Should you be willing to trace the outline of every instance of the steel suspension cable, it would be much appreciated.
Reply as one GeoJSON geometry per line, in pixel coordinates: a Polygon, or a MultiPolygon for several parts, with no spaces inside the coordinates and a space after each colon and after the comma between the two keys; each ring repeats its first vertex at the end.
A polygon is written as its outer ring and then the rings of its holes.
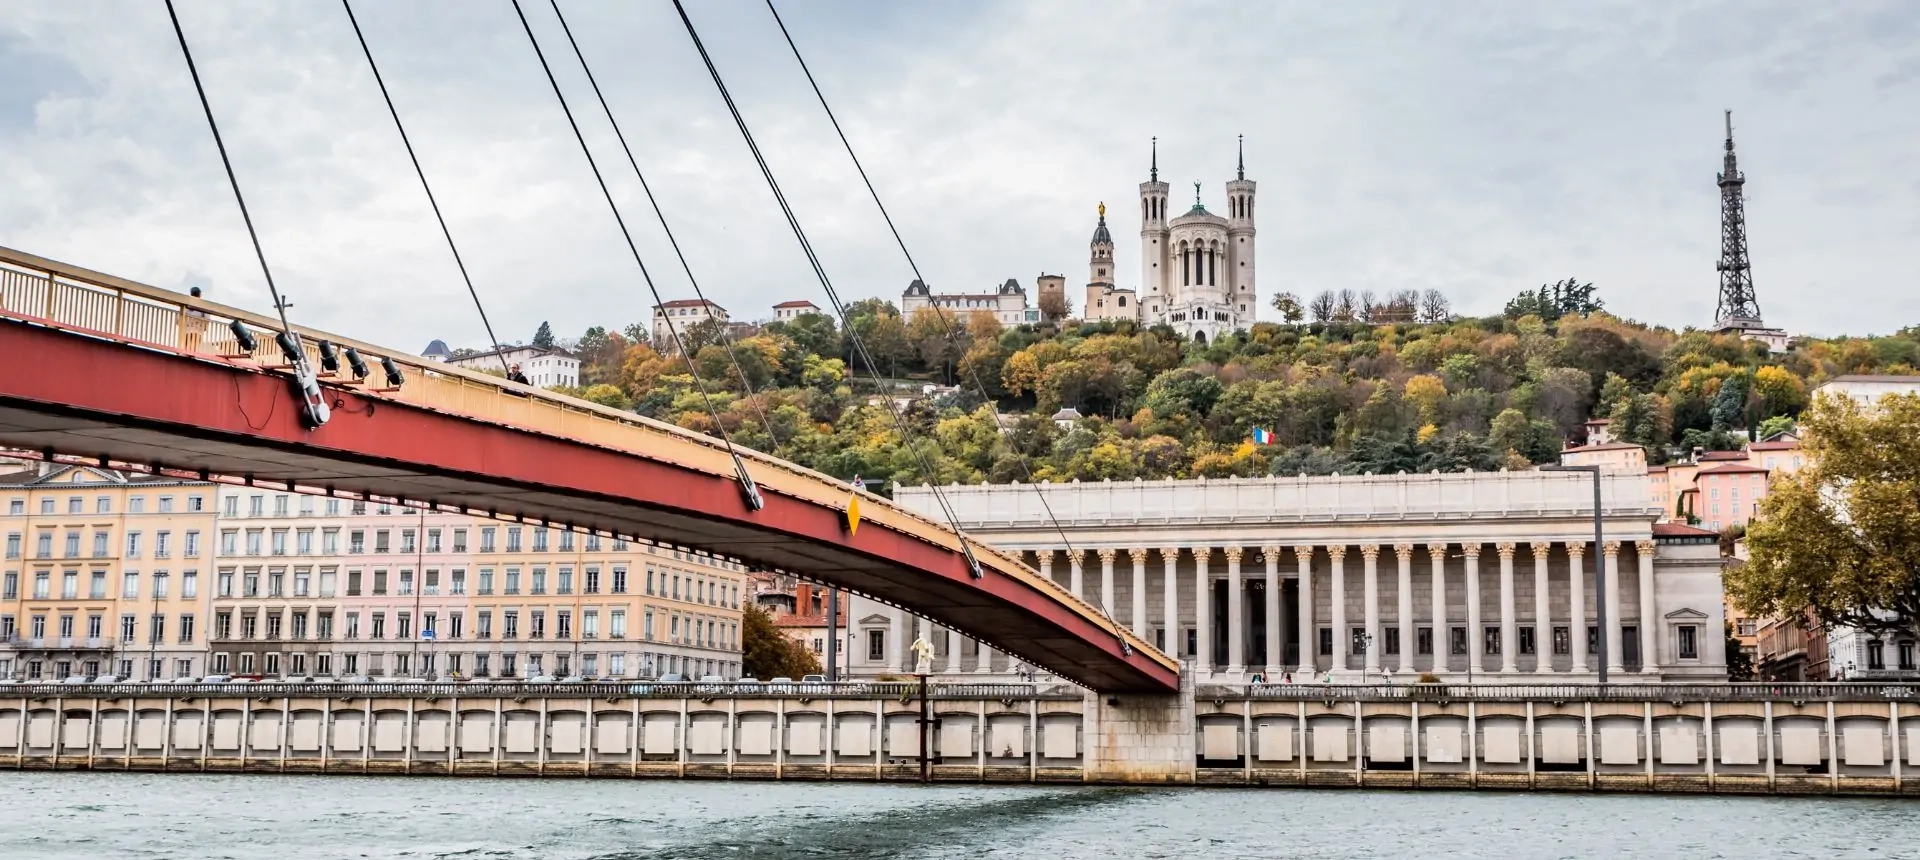
{"type": "Polygon", "coordinates": [[[316,375],[300,343],[300,337],[292,328],[286,312],[288,305],[277,288],[255,226],[252,220],[203,84],[172,0],[166,0],[166,7],[225,172],[227,176],[282,327],[279,343],[295,373],[294,386],[303,402],[302,406],[306,421],[310,427],[318,427],[328,421],[330,410],[318,387],[316,375]]]}
{"type": "MultiPolygon", "coordinates": [[[[746,123],[680,0],[673,0],[675,8],[749,149],[817,278],[821,284],[859,358],[866,365],[878,388],[883,388],[876,366],[864,343],[851,325],[845,307],[812,247],[746,123]]],[[[882,399],[904,444],[917,461],[937,503],[944,513],[974,577],[979,578],[983,573],[952,507],[938,487],[937,478],[924,451],[914,444],[913,434],[891,397],[883,391],[882,399]]]]}
{"type": "Polygon", "coordinates": [[[224,168],[279,318],[284,328],[291,331],[285,310],[286,306],[276,285],[264,254],[263,248],[242,193],[190,49],[172,0],[166,0],[166,6],[175,32],[224,168]]]}
{"type": "MultiPolygon", "coordinates": [[[[620,127],[601,89],[556,0],[549,1],[568,41],[590,84],[592,89],[682,268],[698,299],[703,303],[707,301],[673,232],[620,127]]],[[[741,381],[744,392],[758,414],[762,425],[774,443],[775,453],[781,448],[781,442],[738,358],[733,341],[725,326],[720,326],[720,335],[730,361],[741,381]]]]}
{"type": "MultiPolygon", "coordinates": [[[[607,202],[626,243],[658,308],[664,309],[664,303],[658,288],[650,274],[591,151],[524,12],[519,0],[512,0],[512,4],[573,133],[607,202]]],[[[758,510],[764,505],[759,490],[719,416],[712,397],[699,375],[678,328],[671,316],[663,314],[675,346],[681,353],[696,387],[731,458],[750,509],[758,510]]]]}
{"type": "MultiPolygon", "coordinates": [[[[898,228],[881,199],[871,179],[857,155],[806,61],[771,0],[765,0],[767,6],[803,73],[894,238],[916,279],[926,283],[898,228]]],[[[1015,449],[1016,459],[1062,541],[1067,552],[1074,553],[1074,546],[1051,507],[1044,492],[1035,480],[1027,457],[1015,449]]],[[[1000,416],[995,399],[990,395],[979,375],[978,368],[969,366],[968,373],[976,390],[993,414],[998,429],[1000,416]]],[[[940,322],[950,342],[957,340],[958,333],[944,312],[935,306],[934,315],[940,322]]]]}
{"type": "Polygon", "coordinates": [[[473,301],[494,352],[500,360],[504,372],[511,374],[501,342],[495,333],[470,275],[444,217],[392,99],[389,91],[351,6],[350,0],[342,0],[348,18],[397,129],[412,165],[415,170],[464,283],[473,301]]]}

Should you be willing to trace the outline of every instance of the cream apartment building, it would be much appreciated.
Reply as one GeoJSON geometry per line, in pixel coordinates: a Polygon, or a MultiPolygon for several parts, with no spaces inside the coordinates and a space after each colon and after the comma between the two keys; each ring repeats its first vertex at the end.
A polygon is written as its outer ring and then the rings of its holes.
{"type": "Polygon", "coordinates": [[[214,485],[82,466],[36,463],[0,478],[0,499],[4,499],[5,556],[0,569],[0,677],[55,680],[75,675],[151,679],[195,676],[205,670],[205,579],[210,570],[214,485]]]}
{"type": "Polygon", "coordinates": [[[633,677],[671,671],[732,676],[739,672],[739,600],[744,571],[736,562],[680,549],[381,503],[233,487],[221,490],[217,576],[211,600],[212,636],[209,671],[234,674],[403,677],[633,677]]]}

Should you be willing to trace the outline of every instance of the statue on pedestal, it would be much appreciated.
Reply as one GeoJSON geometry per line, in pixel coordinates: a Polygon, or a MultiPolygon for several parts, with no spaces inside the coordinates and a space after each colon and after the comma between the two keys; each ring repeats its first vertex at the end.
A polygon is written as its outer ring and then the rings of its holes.
{"type": "Polygon", "coordinates": [[[934,647],[923,638],[916,638],[909,648],[915,656],[915,674],[926,675],[931,673],[931,669],[934,647]]]}

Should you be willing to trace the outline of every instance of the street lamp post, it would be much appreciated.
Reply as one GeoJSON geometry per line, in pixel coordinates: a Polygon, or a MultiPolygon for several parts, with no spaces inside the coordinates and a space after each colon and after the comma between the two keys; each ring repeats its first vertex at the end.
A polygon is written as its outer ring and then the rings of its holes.
{"type": "Polygon", "coordinates": [[[1371,652],[1374,642],[1374,636],[1369,632],[1362,632],[1360,635],[1360,641],[1362,645],[1363,667],[1363,685],[1369,683],[1369,669],[1366,661],[1371,657],[1371,652]]]}
{"type": "Polygon", "coordinates": [[[1557,472],[1586,472],[1592,474],[1594,541],[1591,556],[1593,562],[1594,604],[1596,608],[1597,636],[1595,659],[1599,683],[1604,686],[1608,681],[1608,645],[1610,637],[1609,622],[1605,597],[1607,592],[1602,554],[1603,550],[1603,533],[1601,471],[1598,465],[1549,465],[1541,465],[1539,470],[1557,472]]]}

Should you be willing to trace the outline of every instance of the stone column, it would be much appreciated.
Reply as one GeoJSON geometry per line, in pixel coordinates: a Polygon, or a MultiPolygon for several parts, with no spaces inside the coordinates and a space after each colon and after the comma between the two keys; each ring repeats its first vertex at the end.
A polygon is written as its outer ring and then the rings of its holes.
{"type": "Polygon", "coordinates": [[[1265,616],[1267,624],[1267,634],[1265,638],[1265,663],[1263,671],[1270,684],[1282,670],[1281,652],[1281,582],[1278,570],[1281,550],[1278,546],[1268,545],[1262,548],[1261,555],[1266,567],[1265,588],[1265,616]]]}
{"type": "Polygon", "coordinates": [[[1117,551],[1110,548],[1104,548],[1096,551],[1101,564],[1101,579],[1100,606],[1102,610],[1110,615],[1114,614],[1114,563],[1117,551]]]}
{"type": "Polygon", "coordinates": [[[1363,594],[1366,641],[1363,668],[1367,673],[1378,673],[1381,669],[1380,653],[1383,647],[1380,615],[1377,561],[1380,549],[1379,545],[1363,545],[1361,549],[1363,560],[1363,594]]]}
{"type": "Polygon", "coordinates": [[[1447,635],[1446,586],[1444,566],[1448,544],[1442,543],[1427,544],[1431,567],[1431,637],[1433,648],[1431,668],[1436,675],[1450,671],[1447,635]]]}
{"type": "Polygon", "coordinates": [[[1069,574],[1069,589],[1075,597],[1085,600],[1087,596],[1084,587],[1083,565],[1084,551],[1079,549],[1068,550],[1069,574]]]}
{"type": "Polygon", "coordinates": [[[1166,654],[1177,659],[1181,656],[1181,649],[1178,603],[1178,582],[1176,569],[1180,551],[1179,548],[1167,547],[1160,550],[1164,566],[1163,591],[1163,625],[1166,654]]]}
{"type": "Polygon", "coordinates": [[[1397,603],[1397,620],[1401,649],[1398,662],[1398,670],[1404,674],[1411,675],[1415,670],[1416,633],[1414,621],[1411,564],[1414,548],[1409,542],[1393,546],[1397,557],[1398,588],[1397,603]]]}
{"type": "Polygon", "coordinates": [[[1296,672],[1301,676],[1300,681],[1305,682],[1317,671],[1317,659],[1314,647],[1316,634],[1313,610],[1313,599],[1311,565],[1314,550],[1313,546],[1295,546],[1294,550],[1298,563],[1298,618],[1296,634],[1298,651],[1296,672]]]}
{"type": "Polygon", "coordinates": [[[1330,561],[1330,625],[1333,629],[1333,651],[1329,670],[1346,670],[1350,668],[1348,654],[1350,647],[1350,636],[1346,614],[1346,582],[1344,574],[1344,557],[1348,548],[1344,545],[1328,546],[1330,561]]]}
{"type": "Polygon", "coordinates": [[[1574,673],[1584,673],[1588,671],[1586,591],[1583,562],[1584,544],[1570,541],[1565,546],[1568,557],[1569,573],[1570,634],[1572,658],[1570,671],[1574,673]]]}
{"type": "Polygon", "coordinates": [[[1133,632],[1143,641],[1150,641],[1147,621],[1146,550],[1142,548],[1133,548],[1126,550],[1132,563],[1132,602],[1131,620],[1133,632]]]}
{"type": "Polygon", "coordinates": [[[1483,674],[1483,650],[1479,641],[1483,636],[1482,630],[1483,618],[1478,561],[1483,546],[1477,542],[1463,545],[1464,563],[1464,574],[1466,585],[1467,618],[1466,623],[1468,629],[1466,639],[1469,676],[1483,674]]]}
{"type": "Polygon", "coordinates": [[[1052,568],[1055,554],[1055,550],[1035,550],[1037,570],[1043,578],[1052,581],[1052,568]]]}
{"type": "Polygon", "coordinates": [[[1536,673],[1549,673],[1553,671],[1551,646],[1552,634],[1549,581],[1549,562],[1552,542],[1546,541],[1529,543],[1534,563],[1536,650],[1536,673]]]}
{"type": "Polygon", "coordinates": [[[1609,632],[1606,659],[1609,673],[1616,676],[1624,672],[1622,624],[1618,561],[1619,541],[1608,541],[1603,544],[1603,552],[1607,584],[1604,596],[1609,620],[1609,632]]]}
{"type": "Polygon", "coordinates": [[[944,674],[955,674],[961,671],[960,655],[962,638],[950,627],[944,629],[944,635],[946,651],[944,674]]]}
{"type": "Polygon", "coordinates": [[[988,674],[992,673],[993,654],[992,649],[980,641],[977,645],[977,657],[974,671],[978,674],[988,674]]]}
{"type": "Polygon", "coordinates": [[[905,610],[893,607],[890,618],[889,644],[887,672],[900,672],[906,656],[906,636],[907,622],[905,610]]]}
{"type": "Polygon", "coordinates": [[[1503,542],[1495,545],[1500,558],[1501,654],[1501,672],[1510,674],[1517,671],[1517,628],[1513,556],[1515,551],[1515,543],[1503,542]]]}
{"type": "Polygon", "coordinates": [[[1211,676],[1213,669],[1213,656],[1211,652],[1210,585],[1210,558],[1213,550],[1209,548],[1196,548],[1191,550],[1195,560],[1196,573],[1194,594],[1196,651],[1195,660],[1199,668],[1199,677],[1204,678],[1211,676]]]}
{"type": "Polygon", "coordinates": [[[1240,565],[1245,550],[1237,545],[1225,549],[1228,566],[1228,594],[1227,653],[1225,657],[1228,675],[1235,681],[1240,680],[1246,673],[1244,607],[1244,586],[1240,565]]]}
{"type": "Polygon", "coordinates": [[[1649,540],[1635,542],[1639,581],[1640,602],[1639,623],[1643,674],[1659,674],[1661,662],[1656,659],[1659,639],[1656,628],[1658,620],[1655,601],[1654,568],[1655,543],[1649,540]]]}

